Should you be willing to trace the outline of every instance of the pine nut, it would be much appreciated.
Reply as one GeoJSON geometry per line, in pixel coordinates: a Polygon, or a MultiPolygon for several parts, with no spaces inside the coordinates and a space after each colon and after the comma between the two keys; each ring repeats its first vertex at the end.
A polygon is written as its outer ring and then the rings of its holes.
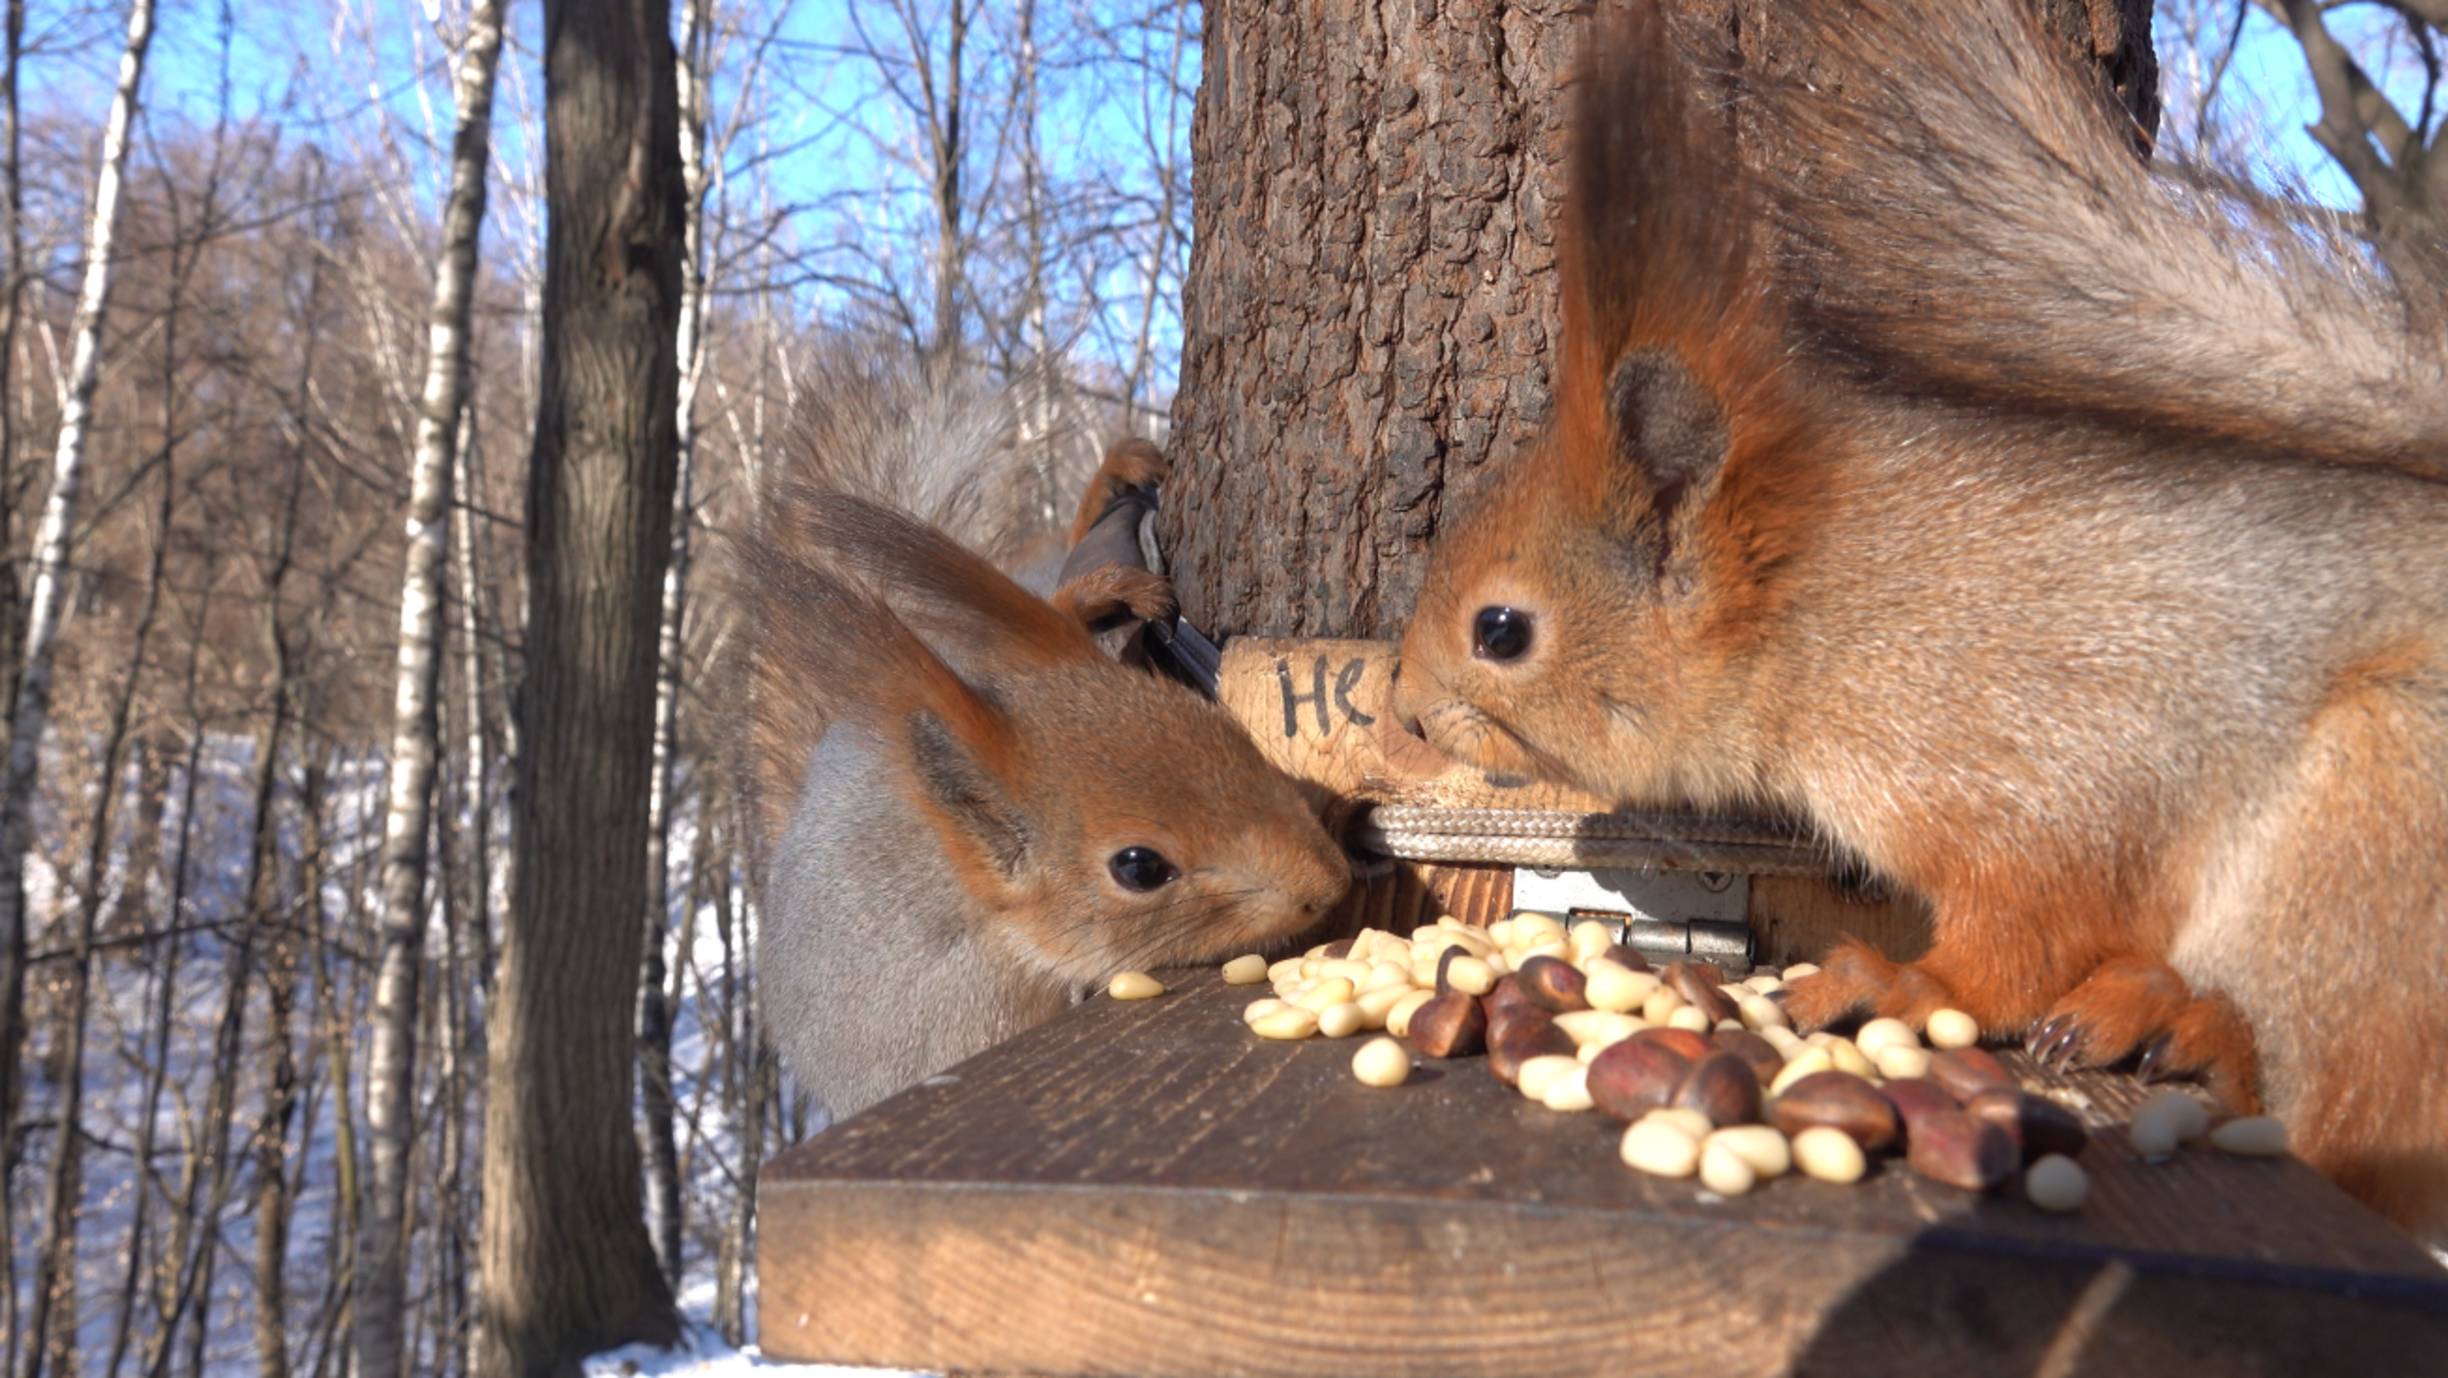
{"type": "Polygon", "coordinates": [[[1810,963],[1800,963],[1785,967],[1781,973],[1781,978],[1785,983],[1789,984],[1811,975],[1817,974],[1821,969],[1818,965],[1810,963]]]}
{"type": "Polygon", "coordinates": [[[1127,1001],[1148,999],[1165,993],[1165,987],[1153,977],[1139,971],[1123,971],[1113,976],[1109,982],[1108,993],[1113,999],[1127,1001]]]}
{"type": "Polygon", "coordinates": [[[1699,1110],[1687,1107],[1659,1107],[1649,1111],[1642,1117],[1646,1120],[1660,1120],[1674,1125],[1696,1141],[1706,1136],[1714,1127],[1708,1116],[1699,1110]]]}
{"type": "Polygon", "coordinates": [[[1703,1141],[1698,1164],[1698,1174],[1703,1187],[1722,1196],[1737,1196],[1748,1193],[1757,1182],[1757,1174],[1742,1157],[1723,1145],[1703,1141]]]}
{"type": "Polygon", "coordinates": [[[1628,1037],[1644,1025],[1632,1015],[1591,1009],[1563,1013],[1555,1016],[1554,1023],[1581,1047],[1594,1043],[1602,1047],[1628,1037]]]}
{"type": "Polygon", "coordinates": [[[1366,1021],[1369,1028],[1384,1028],[1394,1006],[1411,994],[1420,993],[1406,983],[1399,986],[1390,986],[1364,991],[1354,998],[1366,1021]]]}
{"type": "Polygon", "coordinates": [[[1878,1076],[1876,1067],[1860,1048],[1849,1039],[1832,1038],[1824,1046],[1836,1069],[1866,1079],[1878,1076]]]}
{"type": "Polygon", "coordinates": [[[1772,994],[1784,988],[1786,984],[1775,975],[1761,974],[1751,977],[1743,983],[1753,992],[1764,995],[1772,994]]]}
{"type": "Polygon", "coordinates": [[[1588,963],[1586,969],[1585,997],[1593,1009],[1616,1013],[1627,1013],[1643,1009],[1645,1001],[1662,985],[1653,973],[1636,972],[1610,959],[1600,958],[1588,963]]]}
{"type": "Polygon", "coordinates": [[[1322,978],[1339,978],[1350,982],[1355,989],[1370,976],[1370,967],[1366,962],[1348,959],[1331,960],[1321,963],[1318,974],[1322,978]]]}
{"type": "Polygon", "coordinates": [[[1266,997],[1254,1001],[1246,1007],[1242,1016],[1245,1024],[1254,1024],[1256,1020],[1281,1009],[1290,1007],[1286,1002],[1278,998],[1266,997]]]}
{"type": "Polygon", "coordinates": [[[2129,1141],[2136,1154],[2148,1162],[2160,1162],[2172,1157],[2182,1139],[2180,1119],[2184,1111],[2164,1099],[2156,1099],[2137,1108],[2130,1119],[2127,1129],[2129,1141]]]}
{"type": "Polygon", "coordinates": [[[1978,1043],[1981,1031],[1976,1020],[1969,1014],[1959,1010],[1948,1008],[1935,1011],[1926,1020],[1926,1033],[1929,1044],[1935,1049],[1950,1050],[1971,1047],[1978,1043]]]}
{"type": "Polygon", "coordinates": [[[1372,964],[1365,979],[1359,985],[1359,991],[1364,994],[1370,991],[1390,987],[1409,989],[1414,985],[1408,964],[1386,961],[1378,961],[1372,964]]]}
{"type": "Polygon", "coordinates": [[[1486,960],[1470,956],[1458,956],[1445,966],[1445,979],[1452,989],[1474,996],[1485,995],[1494,987],[1497,977],[1486,960]]]}
{"type": "Polygon", "coordinates": [[[1790,1151],[1795,1165],[1806,1175],[1818,1180],[1839,1183],[1851,1183],[1859,1180],[1866,1170],[1866,1160],[1860,1145],[1841,1130],[1827,1126],[1813,1126],[1792,1137],[1790,1151]]]}
{"type": "Polygon", "coordinates": [[[1265,971],[1269,981],[1279,986],[1298,978],[1302,961],[1302,958],[1286,958],[1270,964],[1265,971]]]}
{"type": "Polygon", "coordinates": [[[1903,1020],[1891,1017],[1882,1017],[1869,1020],[1855,1034],[1854,1041],[1861,1051],[1875,1060],[1882,1049],[1890,1046],[1921,1047],[1921,1039],[1903,1020]]]}
{"type": "Polygon", "coordinates": [[[1542,1104],[1550,1110],[1568,1113],[1593,1109],[1594,1102],[1587,1085],[1587,1066],[1576,1060],[1571,1068],[1557,1075],[1549,1081],[1541,1098],[1542,1104]]]}
{"type": "Polygon", "coordinates": [[[1688,1030],[1695,1033],[1708,1033],[1714,1029],[1705,1011],[1695,1006],[1685,1004],[1672,1010],[1665,1021],[1667,1027],[1688,1030]]]}
{"type": "Polygon", "coordinates": [[[1700,1155],[1700,1142],[1672,1122],[1652,1118],[1642,1120],[1627,1129],[1621,1141],[1620,1155],[1626,1164],[1648,1174],[1666,1177],[1688,1177],[1695,1171],[1700,1155]]]}
{"type": "Polygon", "coordinates": [[[1929,1071],[1931,1059],[1930,1051],[1914,1046],[1890,1045],[1879,1049],[1873,1056],[1878,1075],[1887,1080],[1901,1080],[1925,1077],[1929,1071]]]}
{"type": "Polygon", "coordinates": [[[1570,1055],[1544,1054],[1523,1060],[1516,1073],[1516,1086],[1527,1099],[1543,1101],[1547,1090],[1556,1078],[1579,1069],[1581,1065],[1570,1055]]]}
{"type": "Polygon", "coordinates": [[[2168,1087],[2152,1095],[2134,1112],[2137,1120],[2144,1111],[2170,1116],[2179,1143],[2189,1143],[2201,1139],[2209,1130],[2209,1116],[2206,1107],[2197,1099],[2181,1090],[2168,1087]]]}
{"type": "Polygon", "coordinates": [[[1683,997],[1670,986],[1660,985],[1649,994],[1642,1004],[1641,1016],[1654,1024],[1665,1024],[1673,1011],[1685,1005],[1683,997]]]}
{"type": "Polygon", "coordinates": [[[1568,933],[1568,944],[1574,964],[1585,966],[1605,953],[1614,944],[1614,937],[1609,925],[1601,921],[1584,921],[1573,926],[1568,933]]]}
{"type": "Polygon", "coordinates": [[[1790,1020],[1780,1005],[1760,994],[1748,993],[1736,999],[1741,1025],[1754,1031],[1771,1026],[1784,1027],[1789,1026],[1790,1020]]]}
{"type": "Polygon", "coordinates": [[[1306,1008],[1286,1005],[1250,1021],[1250,1029],[1260,1037],[1286,1041],[1306,1039],[1318,1031],[1318,1017],[1306,1008]]]}
{"type": "Polygon", "coordinates": [[[1800,1052],[1788,1058],[1783,1068],[1773,1080],[1769,1089],[1771,1097],[1782,1094],[1789,1086],[1807,1076],[1835,1069],[1834,1061],[1825,1049],[1820,1047],[1804,1047],[1800,1052]]]}
{"type": "Polygon", "coordinates": [[[1314,1013],[1320,1013],[1332,1006],[1350,1001],[1357,992],[1351,981],[1341,976],[1327,976],[1319,979],[1306,989],[1288,999],[1290,1003],[1314,1013]]]}
{"type": "Polygon", "coordinates": [[[2024,1183],[2026,1197],[2035,1206],[2043,1210],[2062,1213],[2078,1209],[2087,1197],[2089,1186],[2087,1175],[2079,1165],[2067,1157],[2052,1154],[2041,1157],[2027,1170],[2024,1183]]]}
{"type": "Polygon", "coordinates": [[[1790,1145],[1786,1135],[1772,1126],[1754,1124],[1725,1127],[1715,1130],[1703,1141],[1705,1151],[1713,1145],[1739,1156],[1760,1180],[1778,1177],[1790,1170],[1792,1165],[1790,1145]]]}
{"type": "Polygon", "coordinates": [[[1317,1014],[1317,1030],[1323,1037],[1338,1039],[1351,1036],[1367,1026],[1366,1017],[1360,1006],[1352,1002],[1345,1002],[1328,1007],[1317,1014]]]}
{"type": "Polygon", "coordinates": [[[2288,1142],[2284,1123],[2274,1117],[2255,1116],[2229,1120],[2209,1132],[2209,1140],[2214,1147],[2231,1154],[2251,1156],[2277,1156],[2287,1152],[2288,1142]]]}
{"type": "Polygon", "coordinates": [[[1245,985],[1256,984],[1267,979],[1268,964],[1264,958],[1257,954],[1248,954],[1233,959],[1223,964],[1221,971],[1223,980],[1229,985],[1245,985]]]}
{"type": "Polygon", "coordinates": [[[1353,1055],[1352,1066],[1354,1076],[1365,1085],[1383,1088],[1398,1086],[1407,1081],[1411,1068],[1410,1055],[1400,1042],[1391,1037],[1381,1036],[1366,1041],[1353,1055]]]}

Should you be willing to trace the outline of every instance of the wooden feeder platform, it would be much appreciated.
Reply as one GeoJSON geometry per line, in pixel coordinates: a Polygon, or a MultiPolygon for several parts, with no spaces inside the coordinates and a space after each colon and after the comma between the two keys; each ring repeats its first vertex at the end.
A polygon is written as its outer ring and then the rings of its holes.
{"type": "MultiPolygon", "coordinates": [[[[2073,1101],[2093,1129],[2090,1200],[2078,1214],[2050,1216],[2011,1195],[1979,1197],[1922,1179],[1891,1157],[1853,1187],[1785,1177],[1735,1200],[1632,1171],[1616,1155],[1622,1126],[1600,1113],[1551,1113],[1496,1081],[1480,1059],[1423,1063],[1405,1088],[1369,1089],[1350,1074],[1356,1040],[1260,1041],[1238,1019],[1263,987],[1225,988],[1211,970],[1165,974],[1173,992],[1139,1004],[1099,997],[782,1153],[760,1181],[760,1340],[768,1357],[957,1373],[1358,1378],[1802,1374],[2448,1376],[2448,1270],[2296,1159],[2244,1159],[2194,1147],[2157,1166],[2133,1157],[2119,1127],[2143,1090],[2122,1074],[2051,1075],[2008,1055],[2024,1085],[2073,1101]]],[[[1604,813],[1607,803],[1544,784],[1494,780],[1446,761],[1397,728],[1389,703],[1396,652],[1384,643],[1235,641],[1227,648],[1221,697],[1268,755],[1346,810],[1370,803],[1604,813]]],[[[1780,964],[1816,956],[1838,933],[1854,933],[1905,959],[1927,944],[1926,915],[1916,902],[1789,874],[1751,878],[1745,920],[1761,958],[1780,964]]],[[[1408,860],[1366,876],[1329,932],[1408,929],[1448,912],[1482,924],[1511,910],[1516,872],[1509,866],[1408,860]]]]}
{"type": "Polygon", "coordinates": [[[2088,1099],[2090,1199],[2079,1214],[2050,1216],[2011,1196],[1980,1197],[1924,1180],[1889,1158],[1852,1187],[1785,1177],[1733,1200],[1627,1169],[1615,1154],[1622,1126],[1599,1113],[1551,1113],[1494,1080],[1481,1060],[1425,1061],[1405,1088],[1369,1089],[1349,1073],[1356,1040],[1259,1041],[1240,1024],[1239,1009],[1257,993],[1197,972],[1152,1002],[1099,998],[787,1151],[766,1167],[761,1187],[760,1338],[767,1356],[938,1371],[1081,1375],[1471,1375],[1847,1373],[1981,1375],[2448,1375],[2448,1271],[2297,1160],[2238,1158],[2191,1146],[2167,1164],[2143,1164],[2113,1130],[2141,1092],[2123,1075],[2050,1076],[2010,1056],[2028,1086],[2088,1099]]]}

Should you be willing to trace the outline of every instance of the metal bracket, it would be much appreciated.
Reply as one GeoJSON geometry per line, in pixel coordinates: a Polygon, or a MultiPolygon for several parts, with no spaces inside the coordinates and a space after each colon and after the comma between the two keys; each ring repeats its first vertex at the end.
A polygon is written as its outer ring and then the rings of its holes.
{"type": "Polygon", "coordinates": [[[1750,876],[1741,874],[1666,870],[1553,871],[1516,867],[1512,907],[1567,919],[1596,917],[1615,923],[1619,941],[1648,958],[1663,960],[1705,960],[1731,970],[1748,970],[1755,954],[1755,937],[1749,925],[1750,876]]]}

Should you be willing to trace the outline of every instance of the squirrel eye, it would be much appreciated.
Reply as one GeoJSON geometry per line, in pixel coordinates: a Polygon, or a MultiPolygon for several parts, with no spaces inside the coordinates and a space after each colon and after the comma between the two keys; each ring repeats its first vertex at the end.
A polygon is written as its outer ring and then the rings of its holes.
{"type": "Polygon", "coordinates": [[[1479,610],[1474,617],[1474,655],[1482,659],[1502,662],[1516,660],[1528,652],[1532,641],[1532,619],[1529,614],[1509,607],[1489,606],[1479,610]]]}
{"type": "Polygon", "coordinates": [[[1133,845],[1116,852],[1109,861],[1109,870],[1116,882],[1126,890],[1144,892],[1155,890],[1177,878],[1179,873],[1163,855],[1151,848],[1133,845]]]}

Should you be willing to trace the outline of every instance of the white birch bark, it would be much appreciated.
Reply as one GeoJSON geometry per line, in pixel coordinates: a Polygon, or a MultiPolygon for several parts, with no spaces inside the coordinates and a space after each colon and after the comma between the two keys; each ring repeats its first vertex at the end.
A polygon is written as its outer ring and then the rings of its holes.
{"type": "Polygon", "coordinates": [[[361,1378],[396,1378],[401,1373],[406,1242],[402,1236],[413,1123],[418,987],[426,914],[423,899],[438,730],[436,706],[450,490],[466,385],[469,320],[486,192],[492,95],[503,37],[502,0],[474,0],[454,82],[457,112],[450,184],[436,266],[408,514],[387,812],[381,867],[380,954],[367,1085],[370,1173],[355,1266],[354,1343],[361,1378]]]}
{"type": "Polygon", "coordinates": [[[66,567],[100,371],[103,330],[112,280],[114,244],[124,173],[154,15],[153,0],[130,0],[126,42],[107,119],[85,245],[84,272],[73,325],[72,359],[64,395],[50,490],[33,544],[32,586],[25,615],[22,660],[0,801],[0,959],[6,966],[0,974],[0,1143],[13,1144],[23,1023],[24,963],[26,948],[23,866],[32,842],[32,811],[42,741],[50,719],[55,649],[64,612],[66,567]]]}

